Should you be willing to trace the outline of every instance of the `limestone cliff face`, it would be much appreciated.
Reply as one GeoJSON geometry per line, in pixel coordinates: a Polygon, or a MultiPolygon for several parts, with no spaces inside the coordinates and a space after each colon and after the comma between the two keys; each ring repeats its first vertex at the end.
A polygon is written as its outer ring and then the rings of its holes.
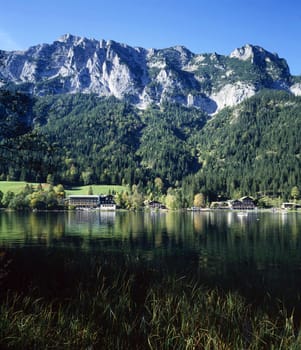
{"type": "Polygon", "coordinates": [[[293,84],[290,88],[290,91],[296,96],[301,96],[301,83],[297,83],[293,84]]]}
{"type": "Polygon", "coordinates": [[[226,106],[232,106],[255,94],[262,88],[283,89],[300,95],[300,84],[292,85],[292,81],[286,61],[260,47],[248,45],[235,50],[228,56],[224,56],[216,54],[194,54],[184,47],[180,46],[160,50],[137,48],[111,41],[88,39],[67,34],[50,44],[43,44],[32,47],[25,51],[16,51],[10,52],[0,51],[0,87],[9,84],[18,84],[21,89],[37,95],[72,93],[94,93],[100,96],[114,96],[120,99],[126,99],[140,108],[145,108],[151,104],[160,104],[165,101],[180,103],[187,106],[200,108],[210,114],[214,114],[226,106]]]}

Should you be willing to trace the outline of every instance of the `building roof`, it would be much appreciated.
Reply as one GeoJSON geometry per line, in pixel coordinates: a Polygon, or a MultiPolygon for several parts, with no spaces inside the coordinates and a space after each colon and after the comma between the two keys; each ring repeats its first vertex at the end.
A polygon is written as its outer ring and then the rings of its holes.
{"type": "Polygon", "coordinates": [[[241,197],[240,200],[243,200],[248,199],[255,200],[250,196],[243,196],[245,197],[241,197]]]}

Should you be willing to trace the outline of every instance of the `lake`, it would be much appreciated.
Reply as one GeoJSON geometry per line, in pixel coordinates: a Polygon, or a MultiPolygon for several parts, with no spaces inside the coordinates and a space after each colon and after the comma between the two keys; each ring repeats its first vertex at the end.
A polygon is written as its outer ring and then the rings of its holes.
{"type": "Polygon", "coordinates": [[[97,253],[105,252],[110,254],[121,253],[146,262],[151,262],[167,267],[166,271],[174,270],[185,275],[195,275],[207,286],[238,290],[249,298],[259,298],[267,294],[293,302],[299,299],[301,288],[301,213],[291,212],[280,213],[253,211],[242,217],[236,212],[209,211],[205,212],[122,212],[77,211],[61,213],[28,213],[0,212],[0,249],[24,250],[30,248],[30,251],[42,249],[60,250],[66,249],[97,253]]]}

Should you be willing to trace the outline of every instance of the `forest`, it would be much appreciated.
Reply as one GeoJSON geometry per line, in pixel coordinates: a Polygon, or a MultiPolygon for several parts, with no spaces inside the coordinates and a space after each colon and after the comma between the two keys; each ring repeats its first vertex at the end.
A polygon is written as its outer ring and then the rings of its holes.
{"type": "Polygon", "coordinates": [[[191,205],[196,194],[201,193],[208,201],[250,195],[257,199],[266,196],[273,198],[290,199],[292,187],[300,187],[300,153],[301,99],[283,91],[265,90],[232,108],[226,108],[212,117],[195,108],[188,108],[168,103],[158,106],[154,105],[145,110],[139,110],[128,103],[114,98],[100,98],[95,95],[81,94],[34,97],[14,91],[0,90],[0,180],[16,180],[62,184],[66,186],[85,184],[124,184],[156,197],[163,194],[176,196],[183,206],[191,205]]]}

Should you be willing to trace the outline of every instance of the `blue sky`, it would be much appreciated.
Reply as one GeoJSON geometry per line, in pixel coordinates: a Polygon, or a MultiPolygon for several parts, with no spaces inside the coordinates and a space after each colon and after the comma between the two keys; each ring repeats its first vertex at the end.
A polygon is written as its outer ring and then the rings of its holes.
{"type": "Polygon", "coordinates": [[[135,46],[139,46],[147,48],[163,48],[182,44],[195,53],[216,52],[220,54],[229,54],[236,48],[248,43],[261,46],[287,60],[292,74],[301,75],[301,2],[297,0],[288,0],[279,3],[274,0],[152,0],[145,1],[131,0],[52,0],[48,1],[40,0],[11,0],[2,2],[0,13],[0,49],[6,50],[23,49],[41,43],[50,43],[66,33],[98,39],[113,40],[135,46]]]}

